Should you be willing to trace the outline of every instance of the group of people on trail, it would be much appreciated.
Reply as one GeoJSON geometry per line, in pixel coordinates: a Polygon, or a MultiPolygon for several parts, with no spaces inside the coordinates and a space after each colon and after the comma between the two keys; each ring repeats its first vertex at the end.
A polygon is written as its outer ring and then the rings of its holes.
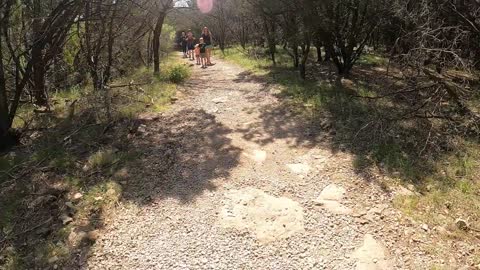
{"type": "Polygon", "coordinates": [[[180,39],[180,46],[182,47],[183,57],[188,58],[192,61],[196,61],[197,65],[201,65],[203,69],[213,65],[214,65],[211,61],[211,54],[213,46],[212,43],[212,36],[210,30],[205,26],[202,31],[201,37],[197,40],[193,34],[192,30],[188,30],[187,32],[182,32],[180,39]]]}

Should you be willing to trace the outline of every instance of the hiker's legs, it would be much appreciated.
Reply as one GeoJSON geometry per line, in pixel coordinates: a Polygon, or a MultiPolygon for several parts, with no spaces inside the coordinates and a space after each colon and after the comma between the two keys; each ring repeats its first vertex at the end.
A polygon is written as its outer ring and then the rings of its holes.
{"type": "Polygon", "coordinates": [[[211,61],[211,48],[207,48],[206,51],[206,55],[207,59],[206,57],[207,64],[210,64],[208,65],[212,64],[211,61]]]}

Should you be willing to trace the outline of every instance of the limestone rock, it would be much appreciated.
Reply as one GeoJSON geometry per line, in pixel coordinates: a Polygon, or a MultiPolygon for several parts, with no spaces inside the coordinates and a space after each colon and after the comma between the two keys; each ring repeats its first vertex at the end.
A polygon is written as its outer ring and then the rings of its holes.
{"type": "Polygon", "coordinates": [[[298,163],[296,164],[287,164],[287,166],[293,173],[297,174],[301,174],[305,175],[309,173],[311,169],[311,168],[308,164],[298,163]]]}
{"type": "Polygon", "coordinates": [[[84,196],[80,193],[76,193],[73,195],[73,199],[76,200],[78,200],[82,198],[84,196]]]}
{"type": "Polygon", "coordinates": [[[384,246],[375,240],[373,236],[369,234],[365,234],[363,245],[354,252],[352,256],[353,258],[357,259],[356,270],[386,270],[393,269],[393,264],[387,259],[387,255],[384,246]]]}
{"type": "Polygon", "coordinates": [[[224,103],[228,100],[224,97],[218,97],[220,98],[216,98],[212,99],[212,102],[217,104],[222,103],[224,103]]]}
{"type": "Polygon", "coordinates": [[[258,163],[262,163],[266,160],[267,156],[267,154],[266,152],[262,150],[256,150],[258,149],[254,150],[250,153],[251,152],[244,152],[244,155],[250,159],[258,163]]]}
{"type": "Polygon", "coordinates": [[[297,233],[304,231],[304,221],[303,210],[299,203],[287,198],[281,197],[278,198],[267,194],[260,190],[252,188],[248,188],[241,190],[233,190],[229,192],[224,206],[220,214],[220,222],[223,227],[253,232],[258,240],[263,243],[269,243],[277,240],[287,238],[297,233]]]}
{"type": "Polygon", "coordinates": [[[338,214],[351,214],[352,210],[341,203],[344,197],[346,190],[342,187],[338,186],[334,184],[331,184],[324,188],[320,195],[315,201],[316,204],[321,206],[333,213],[338,214]]]}
{"type": "Polygon", "coordinates": [[[343,198],[346,192],[346,190],[342,187],[338,186],[334,184],[331,184],[329,185],[323,189],[320,195],[317,200],[324,200],[341,201],[343,198]]]}

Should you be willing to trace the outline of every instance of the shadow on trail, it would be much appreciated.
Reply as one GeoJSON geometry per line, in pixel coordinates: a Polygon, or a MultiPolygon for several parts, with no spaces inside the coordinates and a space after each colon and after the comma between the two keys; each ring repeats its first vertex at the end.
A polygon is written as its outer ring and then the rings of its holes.
{"type": "Polygon", "coordinates": [[[263,76],[259,76],[250,71],[243,71],[237,75],[237,78],[233,79],[233,82],[236,83],[247,83],[251,82],[262,83],[266,82],[266,78],[263,76]]]}
{"type": "MultiPolygon", "coordinates": [[[[280,89],[277,94],[281,101],[277,104],[260,109],[260,122],[237,131],[244,133],[244,138],[262,144],[269,144],[279,139],[286,140],[296,146],[311,147],[321,145],[330,149],[334,153],[339,151],[354,154],[353,166],[357,174],[366,181],[375,181],[375,176],[370,170],[375,169],[381,173],[414,185],[421,190],[428,184],[425,180],[438,172],[438,164],[451,156],[464,150],[456,148],[455,141],[448,124],[439,124],[430,119],[415,118],[395,119],[419,105],[410,103],[416,98],[405,95],[393,98],[383,99],[360,98],[356,95],[371,96],[381,96],[399,90],[399,86],[395,86],[399,78],[389,77],[379,71],[372,72],[372,67],[358,67],[348,80],[337,77],[331,67],[321,66],[311,67],[310,79],[302,81],[295,70],[282,67],[271,68],[264,78],[252,78],[258,82],[268,81],[263,90],[280,89]],[[258,136],[263,130],[266,134],[258,136]]],[[[446,178],[435,178],[439,185],[448,184],[446,178]]],[[[250,81],[245,74],[240,74],[238,81],[250,81]]],[[[478,138],[465,136],[466,141],[478,142],[478,138]]],[[[461,175],[467,172],[457,172],[461,175]]]]}
{"type": "Polygon", "coordinates": [[[260,108],[260,122],[250,124],[248,127],[238,128],[236,131],[243,134],[243,138],[261,145],[265,145],[273,143],[277,140],[284,140],[291,145],[294,146],[313,147],[325,141],[329,134],[328,130],[325,132],[319,132],[322,126],[317,126],[314,122],[307,120],[306,122],[304,115],[299,112],[297,107],[284,103],[281,105],[272,105],[260,108]]]}
{"type": "Polygon", "coordinates": [[[231,146],[231,140],[227,137],[232,131],[216,121],[214,116],[202,110],[188,109],[181,111],[174,115],[158,119],[151,123],[144,121],[148,128],[143,139],[138,139],[133,146],[136,151],[140,151],[139,159],[128,167],[131,177],[123,195],[124,199],[134,201],[139,204],[145,204],[157,199],[174,198],[183,203],[188,203],[207,190],[215,190],[215,185],[210,182],[215,179],[227,179],[231,170],[238,165],[241,149],[231,146]]]}
{"type": "Polygon", "coordinates": [[[226,180],[230,172],[239,163],[240,149],[233,147],[228,136],[231,131],[215,120],[214,116],[201,110],[187,109],[174,114],[144,119],[124,119],[108,124],[96,124],[95,118],[88,115],[78,115],[76,121],[67,124],[63,119],[52,120],[50,128],[34,136],[31,142],[0,158],[0,171],[10,167],[9,172],[0,174],[0,269],[5,265],[14,269],[53,269],[55,264],[60,269],[80,269],[86,262],[97,230],[101,230],[111,217],[110,211],[119,201],[130,202],[142,207],[163,199],[171,198],[183,203],[192,202],[206,190],[215,190],[214,180],[226,180]],[[75,194],[83,194],[75,200],[75,194]]]}

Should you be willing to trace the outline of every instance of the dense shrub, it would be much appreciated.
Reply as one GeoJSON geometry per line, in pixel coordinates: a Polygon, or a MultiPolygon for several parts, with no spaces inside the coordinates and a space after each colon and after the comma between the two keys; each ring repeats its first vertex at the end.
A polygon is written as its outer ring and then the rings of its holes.
{"type": "Polygon", "coordinates": [[[188,68],[184,65],[179,64],[168,68],[167,73],[167,79],[173,83],[180,83],[185,81],[190,75],[188,68]]]}

